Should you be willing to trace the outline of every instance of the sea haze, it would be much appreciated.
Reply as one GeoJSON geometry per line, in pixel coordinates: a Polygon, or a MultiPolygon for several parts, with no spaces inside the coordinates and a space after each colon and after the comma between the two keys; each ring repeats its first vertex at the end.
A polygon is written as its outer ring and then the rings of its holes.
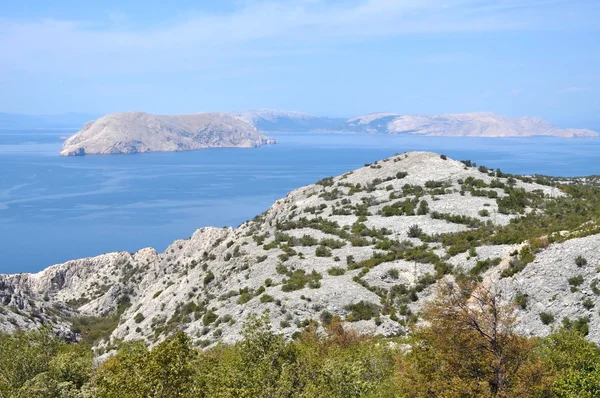
{"type": "Polygon", "coordinates": [[[425,150],[443,153],[455,159],[466,159],[507,172],[529,174],[535,173],[566,176],[600,174],[600,139],[512,138],[460,138],[334,134],[268,134],[278,140],[279,144],[253,149],[209,149],[191,152],[77,157],[58,157],[63,137],[72,134],[72,130],[0,131],[0,273],[35,272],[55,263],[120,250],[132,251],[151,246],[161,251],[175,239],[188,237],[198,228],[205,226],[236,226],[267,209],[273,201],[295,188],[312,183],[323,177],[340,174],[368,163],[403,151],[425,150]]]}

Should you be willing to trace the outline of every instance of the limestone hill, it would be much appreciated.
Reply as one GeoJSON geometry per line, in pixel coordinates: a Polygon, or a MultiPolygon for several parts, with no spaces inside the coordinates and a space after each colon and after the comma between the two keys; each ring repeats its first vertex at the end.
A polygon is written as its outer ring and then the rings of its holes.
{"type": "Polygon", "coordinates": [[[51,324],[58,334],[94,341],[100,353],[115,347],[123,340],[143,339],[152,345],[178,329],[186,331],[200,347],[239,339],[243,321],[251,314],[268,312],[274,330],[290,337],[313,321],[325,322],[335,314],[345,320],[346,326],[363,333],[393,335],[410,332],[410,326],[419,321],[419,308],[431,297],[439,280],[451,278],[472,278],[498,289],[505,301],[515,303],[520,332],[529,335],[545,335],[562,320],[589,330],[589,338],[600,343],[598,267],[600,263],[600,198],[595,178],[566,179],[514,176],[432,153],[414,152],[399,154],[336,177],[327,178],[289,193],[260,215],[236,228],[201,228],[188,239],[176,240],[161,254],[150,248],[134,253],[119,252],[57,264],[37,274],[0,275],[0,331],[13,331],[51,324]]]}

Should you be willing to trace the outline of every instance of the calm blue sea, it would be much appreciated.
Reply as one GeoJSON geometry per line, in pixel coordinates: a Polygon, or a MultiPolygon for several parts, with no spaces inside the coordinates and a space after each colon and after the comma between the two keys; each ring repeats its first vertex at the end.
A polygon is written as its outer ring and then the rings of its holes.
{"type": "Polygon", "coordinates": [[[162,251],[173,240],[190,236],[195,229],[204,226],[236,226],[260,213],[289,191],[327,176],[336,175],[399,152],[418,150],[436,151],[457,159],[466,159],[511,173],[537,173],[566,176],[600,174],[600,139],[502,139],[374,136],[338,134],[271,134],[280,144],[256,149],[209,149],[193,152],[63,158],[57,155],[62,144],[62,137],[75,131],[47,131],[0,131],[0,273],[38,271],[50,265],[71,259],[120,250],[133,251],[150,246],[162,251]]]}

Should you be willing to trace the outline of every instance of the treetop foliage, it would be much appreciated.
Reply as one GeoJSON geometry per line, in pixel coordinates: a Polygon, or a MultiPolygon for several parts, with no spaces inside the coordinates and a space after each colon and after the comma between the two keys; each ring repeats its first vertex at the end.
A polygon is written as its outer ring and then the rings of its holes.
{"type": "Polygon", "coordinates": [[[441,284],[436,299],[425,307],[423,317],[427,321],[407,337],[390,339],[364,336],[346,329],[339,317],[331,316],[320,326],[314,320],[297,339],[289,341],[271,330],[268,315],[250,317],[244,326],[243,341],[230,345],[222,344],[204,351],[196,349],[187,335],[180,331],[150,350],[141,342],[125,342],[116,354],[96,366],[90,348],[82,343],[75,344],[61,341],[46,330],[0,335],[0,398],[17,397],[105,398],[190,397],[482,397],[600,397],[600,347],[590,342],[575,328],[561,328],[547,338],[528,338],[515,333],[512,306],[501,303],[493,287],[484,287],[466,278],[461,282],[441,284]]]}

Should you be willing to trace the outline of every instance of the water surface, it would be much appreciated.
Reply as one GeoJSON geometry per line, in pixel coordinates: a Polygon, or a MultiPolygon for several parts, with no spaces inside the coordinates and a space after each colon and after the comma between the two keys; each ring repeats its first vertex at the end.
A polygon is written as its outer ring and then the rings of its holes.
{"type": "Polygon", "coordinates": [[[0,272],[35,272],[55,263],[117,250],[133,251],[150,246],[163,250],[173,240],[190,236],[195,229],[204,226],[236,226],[260,213],[289,191],[327,176],[336,175],[399,152],[418,150],[436,151],[457,159],[468,159],[506,172],[530,174],[534,173],[568,176],[600,174],[600,139],[557,139],[553,138],[499,139],[330,134],[271,134],[280,144],[253,149],[209,149],[191,152],[77,157],[66,158],[57,156],[62,144],[61,136],[70,135],[74,131],[0,131],[0,272]]]}

